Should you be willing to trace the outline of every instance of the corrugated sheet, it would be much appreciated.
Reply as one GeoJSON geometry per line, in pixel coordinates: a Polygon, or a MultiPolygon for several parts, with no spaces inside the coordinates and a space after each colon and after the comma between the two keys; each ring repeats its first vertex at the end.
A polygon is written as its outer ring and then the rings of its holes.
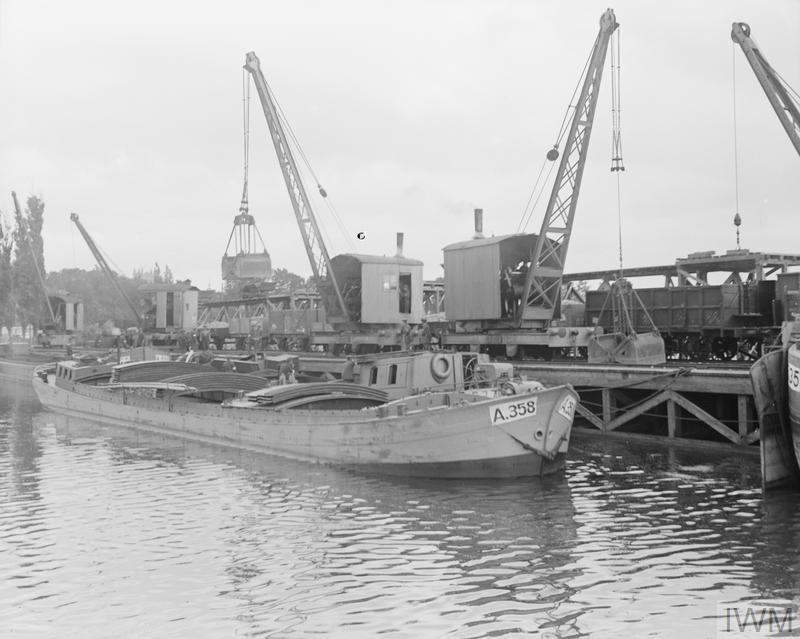
{"type": "Polygon", "coordinates": [[[363,264],[386,264],[409,265],[415,265],[422,266],[423,262],[419,260],[403,257],[389,256],[379,256],[359,254],[343,254],[331,259],[335,263],[338,258],[351,258],[356,260],[363,264]]]}
{"type": "Polygon", "coordinates": [[[455,243],[448,245],[443,248],[445,252],[453,250],[468,249],[489,246],[493,246],[507,239],[517,237],[532,237],[528,234],[508,234],[510,235],[494,236],[486,238],[474,239],[455,243]]]}
{"type": "Polygon", "coordinates": [[[463,320],[494,319],[500,317],[500,256],[499,243],[476,240],[483,243],[470,245],[467,250],[445,250],[444,257],[445,285],[445,314],[448,320],[454,321],[463,320]]]}

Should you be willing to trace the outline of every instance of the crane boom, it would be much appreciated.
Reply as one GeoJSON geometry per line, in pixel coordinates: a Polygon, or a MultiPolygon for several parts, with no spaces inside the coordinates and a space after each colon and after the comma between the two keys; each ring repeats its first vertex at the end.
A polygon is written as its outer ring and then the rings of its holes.
{"type": "Polygon", "coordinates": [[[278,111],[260,67],[260,61],[254,52],[248,52],[244,67],[252,76],[264,113],[278,159],[280,165],[313,274],[327,311],[331,317],[340,316],[346,320],[350,319],[341,291],[331,266],[331,261],[323,239],[279,117],[278,111]],[[326,274],[328,284],[332,287],[337,308],[331,308],[331,301],[324,292],[326,274]]]}
{"type": "Polygon", "coordinates": [[[542,327],[551,321],[560,301],[560,291],[565,262],[579,193],[606,54],[611,36],[618,26],[613,10],[609,9],[600,17],[600,29],[587,66],[585,77],[573,117],[540,232],[533,248],[522,296],[522,303],[517,311],[516,324],[542,327]]]}
{"type": "MultiPolygon", "coordinates": [[[[36,273],[45,298],[46,304],[51,320],[55,325],[56,319],[47,291],[43,274],[34,251],[32,243],[28,241],[31,256],[36,273]]],[[[19,220],[23,220],[21,208],[15,191],[12,191],[12,197],[14,204],[16,213],[19,220]]]]}
{"type": "Polygon", "coordinates": [[[753,71],[796,151],[800,154],[800,106],[789,93],[777,73],[767,61],[756,44],[750,37],[750,27],[746,23],[736,22],[732,26],[731,37],[734,42],[739,44],[753,71]]]}
{"type": "Polygon", "coordinates": [[[120,284],[114,272],[109,266],[107,262],[90,236],[80,221],[78,214],[72,213],[70,216],[71,221],[75,224],[96,260],[100,268],[120,295],[124,300],[128,306],[136,320],[138,326],[141,328],[142,324],[142,319],[134,304],[120,284]]]}

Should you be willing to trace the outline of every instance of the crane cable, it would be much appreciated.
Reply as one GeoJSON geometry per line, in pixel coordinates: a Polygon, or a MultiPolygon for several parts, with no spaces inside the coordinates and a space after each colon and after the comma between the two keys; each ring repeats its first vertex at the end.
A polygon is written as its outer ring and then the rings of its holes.
{"type": "Polygon", "coordinates": [[[617,192],[618,236],[619,268],[619,279],[623,278],[624,271],[623,266],[623,246],[621,200],[621,181],[620,174],[625,171],[622,155],[621,128],[621,87],[620,64],[621,57],[620,46],[620,35],[616,32],[611,35],[610,55],[612,88],[612,159],[611,172],[616,172],[617,192]]]}
{"type": "Polygon", "coordinates": [[[243,123],[244,129],[243,133],[244,139],[243,149],[244,155],[244,171],[243,192],[240,207],[240,213],[247,214],[249,209],[248,194],[249,150],[250,124],[250,85],[248,72],[243,68],[242,72],[243,76],[243,99],[243,123]]]}
{"type": "Polygon", "coordinates": [[[549,180],[554,167],[555,163],[545,158],[540,169],[522,216],[517,228],[517,233],[524,232],[526,229],[534,211],[535,210],[549,180]],[[541,183],[541,187],[539,188],[542,174],[545,166],[549,161],[550,165],[546,178],[541,183]],[[538,196],[535,192],[539,189],[538,196]]]}
{"type": "Polygon", "coordinates": [[[732,41],[732,99],[733,121],[733,138],[734,146],[733,150],[734,162],[734,180],[735,202],[735,212],[734,223],[736,227],[737,245],[737,249],[740,249],[739,234],[739,227],[741,220],[739,207],[740,203],[739,196],[739,175],[738,152],[738,134],[737,115],[736,92],[736,58],[735,43],[732,41]]]}
{"type": "MultiPolygon", "coordinates": [[[[270,86],[267,83],[267,88],[271,95],[281,120],[308,171],[316,184],[319,193],[325,202],[340,231],[353,252],[357,252],[350,233],[346,227],[338,212],[328,198],[327,192],[322,186],[308,159],[278,101],[270,86]]],[[[321,232],[327,236],[324,228],[321,228],[321,232]]],[[[329,243],[331,238],[327,238],[329,243]]]]}
{"type": "Polygon", "coordinates": [[[517,228],[517,233],[524,232],[528,225],[535,209],[548,183],[559,154],[558,149],[564,136],[567,132],[570,119],[570,113],[577,108],[576,100],[583,82],[599,37],[599,34],[589,54],[564,114],[555,143],[546,155],[538,174],[527,203],[524,209],[517,228]],[[550,167],[544,180],[541,179],[545,164],[550,162],[550,167]]]}

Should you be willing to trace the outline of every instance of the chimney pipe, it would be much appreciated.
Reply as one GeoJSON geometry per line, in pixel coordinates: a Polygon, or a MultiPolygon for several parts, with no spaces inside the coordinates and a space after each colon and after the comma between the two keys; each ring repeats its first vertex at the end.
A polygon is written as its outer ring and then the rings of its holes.
{"type": "Polygon", "coordinates": [[[403,257],[403,249],[404,233],[398,232],[396,235],[396,244],[397,248],[396,257],[403,257]]]}
{"type": "Polygon", "coordinates": [[[475,208],[474,211],[474,226],[475,232],[472,239],[481,239],[485,237],[483,233],[483,210],[480,208],[475,208]]]}

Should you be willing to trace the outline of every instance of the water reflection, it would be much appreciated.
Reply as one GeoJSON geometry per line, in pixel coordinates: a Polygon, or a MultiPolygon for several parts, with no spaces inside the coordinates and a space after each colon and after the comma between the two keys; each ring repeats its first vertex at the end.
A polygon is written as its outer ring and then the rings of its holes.
{"type": "Polygon", "coordinates": [[[128,429],[107,428],[42,412],[21,402],[3,434],[0,467],[6,503],[0,521],[0,543],[5,551],[17,544],[17,553],[1,553],[0,569],[11,577],[0,584],[0,623],[24,636],[56,622],[65,636],[139,635],[174,637],[266,636],[301,637],[318,634],[372,637],[381,634],[422,637],[549,636],[617,636],[633,627],[647,629],[650,636],[713,636],[716,602],[759,596],[791,597],[796,589],[798,508],[794,496],[761,502],[757,459],[585,439],[575,440],[566,474],[541,481],[469,482],[388,479],[172,439],[128,429]],[[35,517],[13,505],[14,491],[6,491],[6,478],[36,497],[35,517]]]}
{"type": "Polygon", "coordinates": [[[112,490],[101,501],[121,504],[112,518],[115,524],[123,523],[129,538],[125,543],[139,549],[155,539],[168,563],[183,565],[182,557],[168,556],[172,550],[187,553],[212,544],[215,569],[226,576],[215,596],[215,605],[227,607],[254,634],[273,631],[279,636],[324,632],[332,628],[348,628],[348,633],[368,637],[390,628],[412,628],[439,636],[474,626],[477,637],[487,623],[495,630],[499,617],[535,630],[531,612],[546,611],[573,591],[565,582],[576,571],[557,572],[571,560],[567,545],[576,533],[568,483],[565,476],[534,482],[437,482],[366,477],[343,471],[120,429],[99,427],[47,413],[41,430],[50,432],[63,449],[72,448],[80,459],[90,450],[95,460],[81,465],[97,467],[100,455],[119,474],[136,482],[135,497],[112,490]],[[134,527],[133,518],[141,531],[133,540],[134,527]],[[212,533],[214,541],[197,538],[212,533]],[[156,528],[172,532],[157,536],[156,528]]]}

